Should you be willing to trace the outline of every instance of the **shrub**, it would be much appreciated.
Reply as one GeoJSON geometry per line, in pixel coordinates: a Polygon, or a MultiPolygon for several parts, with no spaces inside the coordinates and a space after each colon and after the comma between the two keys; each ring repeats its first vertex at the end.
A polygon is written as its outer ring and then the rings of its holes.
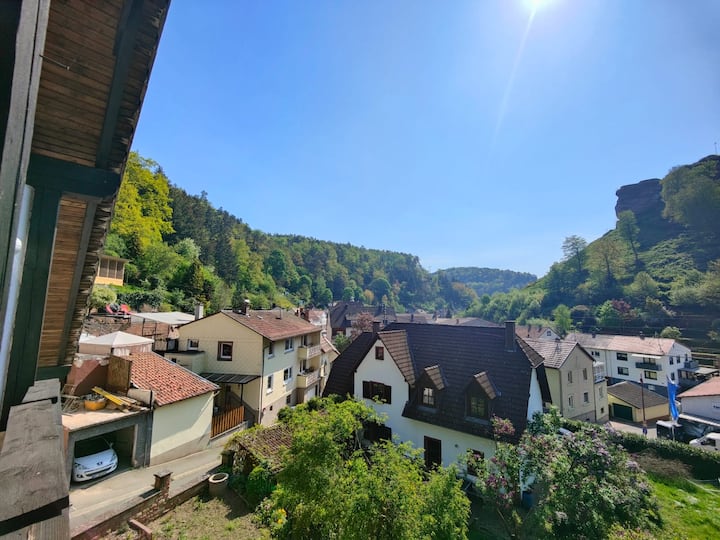
{"type": "Polygon", "coordinates": [[[247,501],[252,507],[256,507],[261,501],[270,495],[274,486],[273,476],[269,469],[266,465],[262,464],[255,467],[248,476],[245,486],[247,501]]]}

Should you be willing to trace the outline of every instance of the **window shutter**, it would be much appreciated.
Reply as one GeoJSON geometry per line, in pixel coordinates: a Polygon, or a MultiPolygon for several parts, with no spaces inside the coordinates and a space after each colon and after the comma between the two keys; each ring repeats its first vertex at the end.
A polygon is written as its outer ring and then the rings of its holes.
{"type": "Polygon", "coordinates": [[[363,398],[372,399],[372,386],[370,381],[363,381],[363,398]]]}

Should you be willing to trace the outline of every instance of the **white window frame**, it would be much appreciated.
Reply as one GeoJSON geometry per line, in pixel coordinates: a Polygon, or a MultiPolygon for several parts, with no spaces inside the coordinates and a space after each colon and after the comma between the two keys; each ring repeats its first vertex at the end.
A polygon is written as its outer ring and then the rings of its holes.
{"type": "Polygon", "coordinates": [[[285,352],[289,352],[294,350],[294,337],[289,338],[285,339],[285,352]]]}
{"type": "Polygon", "coordinates": [[[274,342],[270,341],[268,347],[268,358],[270,358],[274,356],[274,342]]]}
{"type": "Polygon", "coordinates": [[[218,344],[218,360],[223,361],[232,361],[233,355],[233,348],[234,350],[233,342],[229,341],[219,341],[218,344]],[[230,354],[226,355],[222,354],[223,346],[228,345],[230,346],[230,354]]]}
{"type": "Polygon", "coordinates": [[[187,350],[199,350],[199,339],[192,339],[192,338],[187,340],[187,350]]]}
{"type": "Polygon", "coordinates": [[[288,384],[288,382],[292,380],[293,376],[292,371],[292,366],[285,368],[283,372],[283,380],[284,384],[288,384]]]}
{"type": "Polygon", "coordinates": [[[272,392],[273,392],[274,388],[273,389],[274,383],[274,376],[275,375],[271,374],[266,377],[266,393],[268,394],[272,392]]]}

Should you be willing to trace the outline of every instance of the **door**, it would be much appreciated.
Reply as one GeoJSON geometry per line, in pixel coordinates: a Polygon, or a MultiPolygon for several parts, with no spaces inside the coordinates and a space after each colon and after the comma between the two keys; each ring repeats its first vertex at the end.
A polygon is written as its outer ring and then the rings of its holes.
{"type": "Polygon", "coordinates": [[[427,469],[430,469],[442,465],[442,444],[441,440],[425,436],[424,439],[424,449],[425,465],[427,469]]]}
{"type": "Polygon", "coordinates": [[[614,417],[631,421],[633,421],[633,412],[632,407],[619,404],[615,403],[616,404],[612,404],[613,414],[614,417]]]}

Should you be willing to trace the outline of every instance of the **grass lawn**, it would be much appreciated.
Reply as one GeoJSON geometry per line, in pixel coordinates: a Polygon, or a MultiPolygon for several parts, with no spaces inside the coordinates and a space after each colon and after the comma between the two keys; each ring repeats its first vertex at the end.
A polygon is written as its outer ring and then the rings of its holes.
{"type": "MultiPolygon", "coordinates": [[[[154,539],[161,540],[222,540],[226,539],[241,540],[261,540],[270,538],[269,532],[256,526],[252,520],[252,515],[243,502],[236,494],[229,490],[223,499],[216,499],[201,495],[189,500],[155,521],[146,525],[152,530],[154,539]]],[[[126,529],[117,533],[113,538],[118,540],[136,538],[135,532],[126,529]]]]}
{"type": "Polygon", "coordinates": [[[671,479],[651,475],[651,480],[661,508],[661,514],[665,522],[663,531],[657,536],[662,539],[699,539],[720,538],[720,489],[716,486],[711,486],[681,478],[671,479]]]}

